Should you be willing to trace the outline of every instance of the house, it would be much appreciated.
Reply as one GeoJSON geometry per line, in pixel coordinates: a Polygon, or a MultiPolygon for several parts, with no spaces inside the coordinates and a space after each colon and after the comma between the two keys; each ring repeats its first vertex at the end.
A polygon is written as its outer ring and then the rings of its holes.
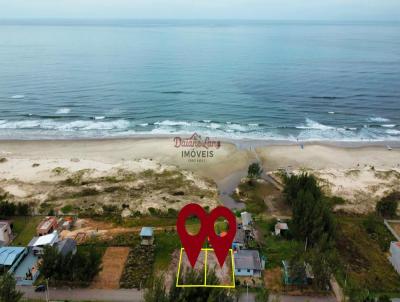
{"type": "Polygon", "coordinates": [[[0,272],[13,272],[15,267],[20,263],[24,256],[27,252],[27,249],[24,247],[1,247],[0,250],[0,272]]]}
{"type": "Polygon", "coordinates": [[[235,254],[234,258],[235,270],[235,275],[238,276],[261,277],[261,272],[264,268],[265,263],[261,259],[258,250],[238,250],[235,254]]]}
{"type": "Polygon", "coordinates": [[[304,263],[300,269],[299,268],[295,274],[291,269],[290,264],[288,261],[284,260],[282,261],[283,271],[283,281],[285,285],[294,286],[305,286],[311,284],[312,284],[314,277],[311,265],[305,262],[304,263]]]}
{"type": "Polygon", "coordinates": [[[68,238],[57,242],[56,241],[56,246],[58,250],[58,252],[65,256],[70,253],[74,255],[77,251],[77,245],[75,240],[68,238]]]}
{"type": "Polygon", "coordinates": [[[400,241],[398,242],[391,242],[390,249],[390,253],[389,260],[393,266],[396,271],[400,274],[400,241]]]}
{"type": "Polygon", "coordinates": [[[283,232],[288,230],[289,229],[287,223],[284,223],[279,220],[278,221],[275,225],[275,235],[277,236],[282,234],[280,233],[284,233],[283,232]]]}
{"type": "Polygon", "coordinates": [[[151,227],[142,227],[140,234],[141,240],[141,245],[152,245],[154,241],[153,228],[151,227]]]}
{"type": "Polygon", "coordinates": [[[32,285],[39,275],[38,262],[38,257],[36,256],[25,247],[4,247],[0,249],[0,272],[8,272],[12,273],[18,285],[32,285]]]}
{"type": "Polygon", "coordinates": [[[54,246],[59,240],[58,232],[54,231],[53,233],[42,236],[36,237],[33,238],[28,245],[28,248],[32,251],[34,255],[41,255],[43,252],[43,248],[46,246],[54,246]]]}
{"type": "Polygon", "coordinates": [[[251,231],[252,229],[252,223],[253,223],[251,214],[247,212],[241,212],[241,214],[242,226],[245,231],[251,231]]]}
{"type": "Polygon", "coordinates": [[[11,242],[13,238],[12,230],[12,226],[10,222],[8,221],[0,221],[0,247],[8,245],[11,242]]]}
{"type": "Polygon", "coordinates": [[[235,236],[232,243],[232,248],[235,250],[243,249],[245,246],[245,242],[246,242],[245,238],[245,234],[244,230],[240,227],[238,225],[235,236]]]}
{"type": "Polygon", "coordinates": [[[45,235],[50,234],[57,230],[58,226],[57,218],[52,216],[47,216],[49,217],[45,217],[40,223],[36,229],[37,236],[41,236],[45,235]]]}

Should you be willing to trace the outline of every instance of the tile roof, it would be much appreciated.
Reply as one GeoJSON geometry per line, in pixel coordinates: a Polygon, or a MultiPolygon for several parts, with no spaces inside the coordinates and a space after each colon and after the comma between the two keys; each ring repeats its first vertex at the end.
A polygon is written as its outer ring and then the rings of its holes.
{"type": "Polygon", "coordinates": [[[260,253],[256,250],[240,250],[234,255],[235,269],[247,269],[262,270],[261,260],[259,254],[260,253]]]}

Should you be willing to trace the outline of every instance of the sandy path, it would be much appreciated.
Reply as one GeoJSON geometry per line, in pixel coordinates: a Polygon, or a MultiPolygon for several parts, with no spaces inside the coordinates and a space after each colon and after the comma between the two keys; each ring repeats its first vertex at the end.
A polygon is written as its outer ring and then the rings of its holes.
{"type": "Polygon", "coordinates": [[[95,278],[92,283],[90,287],[98,289],[119,289],[119,284],[120,278],[123,272],[124,268],[130,249],[127,247],[109,247],[105,252],[102,259],[102,270],[95,278]]]}

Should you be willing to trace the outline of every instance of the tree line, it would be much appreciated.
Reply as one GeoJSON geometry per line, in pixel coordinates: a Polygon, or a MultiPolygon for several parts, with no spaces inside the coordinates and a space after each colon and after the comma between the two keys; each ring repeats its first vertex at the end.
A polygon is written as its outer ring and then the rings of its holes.
{"type": "Polygon", "coordinates": [[[69,253],[66,255],[60,254],[56,247],[45,246],[44,251],[39,269],[44,278],[54,281],[64,281],[80,283],[86,283],[91,281],[101,270],[101,259],[103,255],[93,247],[90,247],[86,250],[78,250],[75,254],[69,253]]]}

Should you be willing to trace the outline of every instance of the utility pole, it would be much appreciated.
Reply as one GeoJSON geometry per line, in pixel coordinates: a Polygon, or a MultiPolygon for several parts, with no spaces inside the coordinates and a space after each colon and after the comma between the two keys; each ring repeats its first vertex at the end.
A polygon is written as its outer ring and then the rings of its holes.
{"type": "Polygon", "coordinates": [[[50,294],[49,293],[48,278],[46,280],[46,301],[49,302],[50,294]]]}

